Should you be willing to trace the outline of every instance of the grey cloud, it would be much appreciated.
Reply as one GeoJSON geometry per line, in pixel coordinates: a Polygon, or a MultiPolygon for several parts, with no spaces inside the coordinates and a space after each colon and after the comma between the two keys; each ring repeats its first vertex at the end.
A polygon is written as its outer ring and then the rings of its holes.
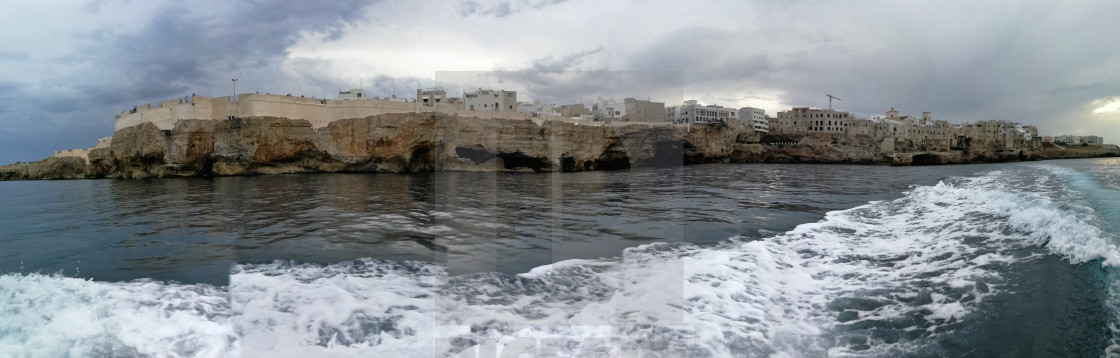
{"type": "MultiPolygon", "coordinates": [[[[337,38],[353,23],[360,20],[372,2],[361,0],[314,2],[287,0],[256,0],[230,3],[216,1],[193,3],[191,7],[170,1],[143,22],[140,28],[124,33],[106,27],[71,36],[81,44],[71,55],[48,60],[67,69],[64,75],[45,76],[12,92],[0,85],[0,97],[19,97],[19,101],[4,103],[5,111],[0,119],[10,133],[35,133],[38,142],[5,141],[0,161],[38,159],[50,154],[49,148],[88,146],[99,137],[111,134],[113,115],[119,111],[140,104],[159,101],[194,93],[202,95],[221,95],[230,92],[230,78],[241,77],[241,84],[254,84],[256,88],[302,88],[328,94],[321,87],[338,85],[310,77],[293,80],[284,71],[276,70],[286,58],[288,48],[306,34],[322,34],[328,39],[337,38]],[[31,158],[18,156],[12,147],[43,154],[31,158]]],[[[18,59],[24,56],[18,53],[2,52],[0,59],[18,59]]],[[[86,3],[87,11],[97,11],[103,2],[86,3]]],[[[237,88],[243,91],[255,90],[247,86],[237,88]]]]}
{"type": "Polygon", "coordinates": [[[1120,94],[1120,86],[1116,82],[1094,81],[1087,83],[1082,83],[1052,87],[1044,91],[1045,95],[1058,96],[1069,96],[1086,95],[1097,97],[1110,96],[1120,94]]]}
{"type": "Polygon", "coordinates": [[[7,100],[21,88],[21,85],[15,82],[7,81],[0,80],[0,100],[7,100]]]}
{"type": "Polygon", "coordinates": [[[563,104],[577,102],[589,103],[599,99],[613,98],[619,100],[627,97],[678,100],[683,96],[682,78],[681,71],[665,71],[584,69],[581,65],[588,57],[605,53],[603,46],[561,55],[550,54],[533,60],[529,66],[520,70],[464,71],[437,72],[436,82],[445,83],[454,83],[476,87],[480,85],[507,89],[518,88],[524,91],[518,98],[539,100],[548,103],[563,104]]]}
{"type": "Polygon", "coordinates": [[[224,88],[230,78],[271,66],[286,56],[287,49],[307,33],[323,33],[329,38],[337,38],[351,22],[358,20],[370,2],[357,0],[324,2],[284,1],[257,1],[231,3],[229,11],[191,11],[208,6],[182,7],[172,6],[151,18],[140,30],[119,36],[101,31],[88,33],[85,55],[70,60],[83,62],[94,71],[78,76],[78,83],[73,86],[90,101],[127,103],[159,100],[180,95],[193,89],[224,88]],[[224,12],[228,15],[213,17],[224,12]]]}
{"type": "MultiPolygon", "coordinates": [[[[827,92],[846,99],[836,103],[842,109],[858,113],[878,114],[893,106],[910,111],[945,109],[941,114],[958,115],[995,110],[995,104],[1005,101],[1010,93],[1002,86],[1023,84],[1022,69],[1016,63],[1022,49],[1005,45],[972,52],[969,61],[944,60],[944,54],[924,48],[918,43],[892,48],[879,48],[867,45],[868,40],[858,41],[820,32],[804,34],[792,29],[788,37],[756,44],[742,44],[741,38],[758,38],[753,34],[703,27],[691,27],[670,33],[649,46],[629,55],[629,62],[634,68],[682,70],[692,91],[708,88],[712,93],[775,90],[784,93],[784,102],[795,105],[828,106],[827,92]]],[[[962,43],[960,48],[988,45],[983,41],[979,44],[962,43]]],[[[990,35],[994,40],[1003,34],[990,35]]]]}
{"type": "Polygon", "coordinates": [[[489,4],[482,4],[478,1],[474,0],[460,1],[456,6],[459,11],[460,15],[465,17],[477,15],[482,16],[491,16],[499,18],[507,17],[521,12],[539,9],[565,2],[566,0],[504,0],[489,4]]]}
{"type": "Polygon", "coordinates": [[[95,13],[100,12],[101,6],[105,4],[108,0],[89,0],[82,4],[80,8],[84,11],[88,13],[95,13]]]}
{"type": "Polygon", "coordinates": [[[551,55],[545,57],[534,61],[531,67],[535,71],[547,73],[557,73],[571,70],[579,64],[586,57],[603,52],[603,47],[599,47],[594,49],[575,53],[564,56],[560,58],[556,58],[551,55]]]}
{"type": "Polygon", "coordinates": [[[20,52],[16,52],[3,50],[0,50],[0,61],[23,61],[29,58],[28,54],[20,52]]]}
{"type": "Polygon", "coordinates": [[[489,74],[507,83],[523,88],[528,92],[522,98],[529,97],[549,103],[563,104],[577,102],[588,103],[600,99],[612,98],[618,100],[629,97],[648,98],[655,100],[676,101],[683,97],[682,76],[680,71],[580,71],[548,72],[528,70],[524,71],[495,71],[489,74]]]}
{"type": "Polygon", "coordinates": [[[384,98],[394,96],[402,98],[414,98],[417,88],[423,88],[432,87],[432,80],[414,77],[396,77],[380,75],[373,78],[371,84],[366,86],[368,88],[368,95],[372,97],[375,96],[384,98]]]}

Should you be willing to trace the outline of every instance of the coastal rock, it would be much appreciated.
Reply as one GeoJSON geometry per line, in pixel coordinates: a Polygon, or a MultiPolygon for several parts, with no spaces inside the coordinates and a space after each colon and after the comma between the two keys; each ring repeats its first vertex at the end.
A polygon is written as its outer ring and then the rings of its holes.
{"type": "Polygon", "coordinates": [[[162,131],[149,124],[124,128],[114,134],[112,146],[90,152],[90,175],[95,177],[132,178],[175,176],[212,176],[323,172],[380,172],[403,173],[439,171],[522,171],[543,172],[623,169],[638,166],[683,165],[684,133],[669,125],[632,124],[612,126],[566,122],[466,117],[429,112],[380,115],[334,121],[324,128],[314,129],[304,120],[270,117],[253,117],[222,121],[200,120],[180,120],[171,131],[162,131]]]}
{"type": "Polygon", "coordinates": [[[0,167],[0,180],[42,180],[65,179],[83,179],[89,177],[87,171],[88,167],[85,160],[77,157],[52,157],[40,161],[18,164],[14,164],[0,167]]]}
{"type": "Polygon", "coordinates": [[[1114,145],[1107,146],[1085,145],[1064,145],[1044,143],[1041,149],[1037,154],[1037,159],[1047,160],[1052,159],[1094,158],[1105,157],[1115,157],[1120,156],[1120,149],[1114,145]]]}
{"type": "Polygon", "coordinates": [[[1066,146],[1044,145],[1022,149],[983,147],[969,144],[952,150],[926,151],[922,145],[899,139],[829,133],[771,134],[756,132],[737,123],[683,126],[660,123],[629,122],[609,124],[555,120],[480,118],[430,112],[388,114],[335,121],[315,130],[307,120],[272,117],[254,117],[225,120],[181,120],[170,130],[161,130],[149,122],[120,129],[114,134],[110,147],[90,150],[88,164],[80,158],[52,158],[38,162],[0,167],[0,180],[95,178],[125,178],[246,175],[325,172],[372,172],[405,173],[440,171],[562,172],[621,169],[646,166],[674,166],[705,163],[827,163],[909,165],[936,165],[1111,156],[1120,156],[1120,150],[1113,146],[1066,146]]]}

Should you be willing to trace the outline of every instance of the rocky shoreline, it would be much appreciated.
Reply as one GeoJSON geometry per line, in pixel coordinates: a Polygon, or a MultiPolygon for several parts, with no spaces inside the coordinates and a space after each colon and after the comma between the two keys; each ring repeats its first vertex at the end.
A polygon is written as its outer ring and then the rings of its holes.
{"type": "MultiPolygon", "coordinates": [[[[91,150],[88,163],[81,158],[65,157],[0,167],[0,180],[178,177],[195,177],[297,173],[373,172],[386,173],[410,173],[440,171],[496,171],[561,172],[621,169],[648,166],[674,166],[705,163],[824,163],[890,165],[933,165],[1120,156],[1120,149],[1099,146],[1081,147],[1042,146],[1037,148],[962,148],[958,150],[934,152],[915,150],[882,151],[874,138],[828,134],[764,134],[730,125],[675,126],[664,124],[631,123],[607,125],[555,120],[525,120],[464,117],[433,112],[389,114],[336,121],[316,130],[307,121],[273,117],[254,117],[229,120],[180,120],[172,130],[164,131],[149,123],[117,130],[109,147],[91,150]]],[[[916,146],[898,141],[893,147],[906,149],[916,146]]]]}

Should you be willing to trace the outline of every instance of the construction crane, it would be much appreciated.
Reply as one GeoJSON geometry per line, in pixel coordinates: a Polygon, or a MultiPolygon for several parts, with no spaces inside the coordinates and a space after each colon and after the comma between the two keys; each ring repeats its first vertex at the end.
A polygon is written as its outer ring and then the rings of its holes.
{"type": "Polygon", "coordinates": [[[832,110],[832,100],[834,99],[838,100],[842,100],[841,98],[837,97],[834,96],[830,94],[825,94],[828,96],[829,100],[829,110],[832,110]]]}

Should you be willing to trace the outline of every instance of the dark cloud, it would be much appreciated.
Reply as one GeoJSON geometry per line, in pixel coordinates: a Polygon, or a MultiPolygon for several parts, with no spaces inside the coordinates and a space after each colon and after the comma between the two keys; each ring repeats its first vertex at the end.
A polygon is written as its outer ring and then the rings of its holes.
{"type": "Polygon", "coordinates": [[[357,0],[322,2],[286,1],[282,0],[266,1],[256,0],[225,5],[181,7],[172,6],[154,16],[139,30],[120,35],[97,32],[88,34],[83,56],[70,59],[82,62],[91,72],[78,75],[74,88],[92,101],[128,103],[164,99],[203,89],[224,88],[231,78],[240,77],[274,65],[286,56],[288,48],[308,33],[319,33],[328,38],[336,38],[354,21],[360,19],[363,10],[370,2],[357,0]]]}
{"type": "MultiPolygon", "coordinates": [[[[37,82],[17,88],[19,103],[8,103],[0,122],[8,128],[7,133],[35,133],[35,137],[52,139],[38,143],[5,142],[0,161],[28,160],[9,147],[15,146],[37,153],[51,153],[39,147],[90,146],[99,137],[112,134],[112,115],[132,106],[197,93],[201,95],[217,95],[230,92],[231,78],[239,77],[239,92],[255,91],[252,87],[241,85],[254,84],[256,89],[301,87],[326,95],[333,91],[323,91],[320,87],[338,85],[301,77],[292,82],[290,74],[276,69],[287,56],[288,48],[307,35],[336,39],[353,23],[361,19],[365,11],[373,2],[361,0],[314,2],[287,0],[255,0],[240,2],[196,2],[189,6],[170,2],[144,20],[139,29],[126,32],[105,28],[74,35],[81,47],[70,55],[50,61],[64,64],[67,72],[38,78],[37,82]],[[66,128],[82,128],[77,133],[66,128]]],[[[26,58],[20,53],[0,52],[0,60],[26,58]]],[[[86,11],[99,11],[104,2],[93,1],[86,4],[86,11]]],[[[0,98],[13,91],[0,84],[0,98]]]]}
{"type": "Polygon", "coordinates": [[[565,2],[566,0],[519,0],[513,1],[507,0],[499,1],[488,4],[483,4],[478,1],[472,0],[460,1],[456,6],[461,16],[491,16],[499,18],[503,18],[515,14],[526,11],[536,10],[565,2]]]}
{"type": "MultiPolygon", "coordinates": [[[[137,27],[95,28],[76,37],[81,46],[62,58],[43,58],[37,54],[0,50],[0,61],[20,61],[19,66],[48,69],[41,77],[21,83],[0,82],[0,137],[6,144],[37,129],[72,139],[70,127],[92,128],[78,147],[111,132],[112,114],[131,106],[195,93],[217,97],[232,92],[230,78],[239,78],[238,90],[334,97],[339,89],[357,87],[358,77],[340,81],[363,59],[289,58],[287,51],[303,38],[327,42],[366,22],[363,13],[375,18],[371,35],[386,39],[409,29],[413,16],[447,19],[452,28],[416,25],[431,38],[443,38],[441,31],[471,30],[446,37],[448,51],[491,46],[537,48],[541,39],[552,39],[546,51],[506,70],[471,73],[437,73],[434,79],[377,74],[376,63],[401,61],[393,58],[371,60],[363,85],[371,96],[413,97],[416,88],[446,86],[450,93],[482,87],[522,90],[522,97],[558,103],[628,97],[649,98],[673,105],[686,96],[726,105],[756,105],[755,101],[827,107],[826,92],[843,98],[835,107],[862,115],[879,115],[892,106],[909,115],[931,110],[937,118],[958,122],[1000,118],[1041,125],[1039,129],[1056,131],[1104,129],[1088,113],[1091,100],[1120,96],[1120,53],[1105,41],[1118,28],[1103,15],[1120,11],[1120,2],[1066,4],[1053,2],[1024,3],[974,2],[956,4],[795,2],[638,4],[645,7],[613,8],[594,24],[583,20],[598,14],[549,0],[468,0],[437,9],[368,11],[369,1],[317,2],[283,0],[225,3],[214,0],[188,5],[168,3],[142,19],[123,17],[113,23],[139,23],[137,27]],[[581,30],[603,29],[602,36],[564,41],[554,35],[564,27],[535,25],[536,17],[513,15],[547,8],[551,19],[566,19],[581,30]],[[486,35],[466,36],[491,27],[476,25],[489,20],[526,31],[503,33],[510,41],[488,42],[486,35]]],[[[104,14],[118,2],[92,0],[83,9],[104,14]]],[[[460,53],[475,63],[487,63],[476,53],[469,50],[460,53]]],[[[53,139],[45,142],[56,149],[72,145],[53,139]]],[[[433,50],[432,56],[460,56],[455,51],[448,54],[433,50]]],[[[492,63],[510,63],[504,57],[492,63]]],[[[407,51],[427,51],[425,46],[407,51]]]]}

